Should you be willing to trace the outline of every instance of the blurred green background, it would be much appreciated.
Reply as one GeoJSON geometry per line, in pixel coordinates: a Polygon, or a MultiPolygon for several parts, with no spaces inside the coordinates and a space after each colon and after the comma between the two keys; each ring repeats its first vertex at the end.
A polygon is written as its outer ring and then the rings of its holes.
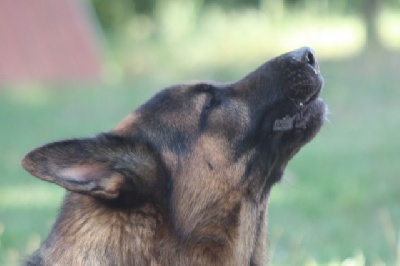
{"type": "Polygon", "coordinates": [[[0,83],[0,265],[18,265],[30,253],[35,250],[46,236],[55,219],[64,194],[63,189],[32,177],[20,167],[20,161],[24,154],[35,147],[57,139],[88,136],[112,128],[127,114],[162,88],[175,83],[201,79],[224,81],[235,81],[272,57],[302,46],[310,46],[315,49],[325,80],[325,87],[322,95],[330,109],[329,119],[319,135],[290,162],[286,170],[284,180],[273,188],[269,208],[270,265],[400,265],[400,22],[400,0],[360,0],[356,1],[332,0],[215,0],[168,0],[164,1],[148,0],[88,0],[83,3],[89,19],[96,24],[98,43],[101,48],[102,72],[98,80],[61,82],[17,81],[0,83]]]}

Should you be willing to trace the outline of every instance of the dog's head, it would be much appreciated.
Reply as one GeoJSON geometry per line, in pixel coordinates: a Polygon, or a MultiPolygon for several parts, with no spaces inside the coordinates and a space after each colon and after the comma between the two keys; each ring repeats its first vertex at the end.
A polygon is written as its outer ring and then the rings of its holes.
{"type": "MultiPolygon", "coordinates": [[[[175,214],[193,212],[197,214],[213,206],[226,194],[236,190],[238,186],[246,187],[247,193],[256,200],[262,198],[273,184],[280,178],[287,163],[301,147],[313,138],[322,126],[325,114],[325,104],[318,97],[324,84],[315,55],[310,48],[302,48],[270,60],[238,82],[226,84],[210,82],[201,82],[174,86],[163,90],[134,112],[129,115],[110,132],[91,138],[62,141],[49,144],[34,150],[25,157],[23,165],[30,173],[44,180],[57,183],[69,190],[108,200],[114,200],[134,205],[152,199],[164,199],[167,195],[175,214]]],[[[186,216],[187,222],[195,226],[196,220],[186,216]]]]}
{"type": "Polygon", "coordinates": [[[279,179],[288,160],[305,144],[313,138],[320,129],[325,119],[326,108],[324,102],[318,98],[323,86],[323,81],[314,52],[309,48],[302,48],[270,60],[238,82],[226,84],[211,82],[201,82],[179,85],[165,89],[120,123],[112,132],[125,136],[140,136],[153,145],[166,163],[168,170],[174,173],[182,172],[185,167],[189,173],[198,169],[207,169],[212,172],[218,169],[227,169],[238,161],[246,171],[234,174],[243,179],[257,169],[263,173],[258,177],[272,183],[279,179]],[[193,157],[192,163],[187,161],[193,157]]]}

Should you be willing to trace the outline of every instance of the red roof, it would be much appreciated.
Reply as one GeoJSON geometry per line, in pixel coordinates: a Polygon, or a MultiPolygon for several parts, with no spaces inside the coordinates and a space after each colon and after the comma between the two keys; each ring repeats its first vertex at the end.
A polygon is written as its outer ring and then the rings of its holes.
{"type": "Polygon", "coordinates": [[[95,30],[88,14],[81,1],[71,0],[0,0],[0,82],[25,81],[59,81],[96,79],[100,72],[100,59],[98,45],[96,41],[95,30]]]}

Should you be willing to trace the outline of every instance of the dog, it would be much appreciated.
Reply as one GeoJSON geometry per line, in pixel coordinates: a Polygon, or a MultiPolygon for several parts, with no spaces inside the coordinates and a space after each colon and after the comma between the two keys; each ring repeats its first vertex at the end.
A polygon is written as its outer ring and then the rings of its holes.
{"type": "Polygon", "coordinates": [[[314,51],[306,47],[282,55],[272,59],[235,83],[198,82],[167,87],[125,118],[111,131],[87,138],[64,140],[47,144],[28,153],[22,161],[23,167],[34,176],[63,187],[68,191],[57,219],[48,237],[34,254],[26,261],[26,265],[262,265],[268,264],[267,219],[267,204],[271,187],[280,180],[288,161],[319,132],[325,119],[327,106],[319,97],[324,83],[314,51]]]}

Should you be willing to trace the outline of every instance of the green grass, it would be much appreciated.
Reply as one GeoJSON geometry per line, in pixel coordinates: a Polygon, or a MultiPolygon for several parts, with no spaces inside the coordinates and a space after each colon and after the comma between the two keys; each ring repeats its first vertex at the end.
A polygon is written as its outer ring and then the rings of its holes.
{"type": "MultiPolygon", "coordinates": [[[[273,188],[270,202],[269,219],[270,252],[272,265],[337,265],[349,258],[361,265],[395,265],[400,262],[399,250],[400,218],[400,108],[399,101],[400,97],[398,65],[400,58],[395,52],[321,63],[326,83],[323,96],[330,108],[329,121],[315,140],[308,145],[289,163],[284,180],[273,188]]],[[[205,75],[204,72],[193,72],[184,77],[172,77],[164,76],[155,80],[154,74],[129,82],[99,85],[31,86],[4,87],[0,91],[0,146],[2,151],[0,155],[0,265],[15,265],[36,248],[46,235],[55,218],[64,193],[62,189],[34,178],[20,168],[20,160],[27,151],[39,145],[58,139],[91,135],[111,128],[130,111],[142,103],[163,86],[205,75]]],[[[233,65],[223,73],[221,80],[235,80],[258,65],[233,65]]],[[[208,69],[206,73],[212,73],[214,69],[208,69]]]]}

